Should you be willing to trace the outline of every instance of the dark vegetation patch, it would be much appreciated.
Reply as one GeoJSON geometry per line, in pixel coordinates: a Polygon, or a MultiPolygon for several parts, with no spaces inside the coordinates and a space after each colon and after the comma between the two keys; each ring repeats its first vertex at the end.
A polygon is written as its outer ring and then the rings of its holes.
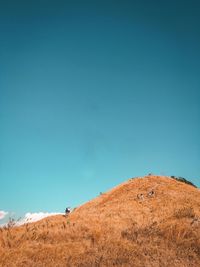
{"type": "Polygon", "coordinates": [[[195,185],[190,181],[185,178],[181,177],[173,176],[170,177],[180,182],[182,182],[192,186],[196,188],[198,187],[195,185]]]}

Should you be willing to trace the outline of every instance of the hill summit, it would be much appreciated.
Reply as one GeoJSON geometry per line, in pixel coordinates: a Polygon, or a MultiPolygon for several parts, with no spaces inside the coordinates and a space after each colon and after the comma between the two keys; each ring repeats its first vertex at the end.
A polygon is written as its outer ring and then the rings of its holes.
{"type": "Polygon", "coordinates": [[[60,267],[64,266],[75,267],[119,266],[136,267],[173,267],[200,266],[200,190],[190,185],[169,177],[148,175],[150,176],[133,178],[77,208],[67,216],[59,215],[46,218],[38,222],[15,227],[0,229],[0,266],[13,267],[17,266],[24,267],[60,267]]]}

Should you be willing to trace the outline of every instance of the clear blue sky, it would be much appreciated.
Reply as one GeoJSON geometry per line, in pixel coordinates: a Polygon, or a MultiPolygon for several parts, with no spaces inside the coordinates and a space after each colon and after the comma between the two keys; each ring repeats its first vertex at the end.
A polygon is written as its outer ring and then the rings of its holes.
{"type": "Polygon", "coordinates": [[[0,175],[1,182],[0,201],[0,210],[11,211],[21,214],[25,212],[48,211],[63,211],[66,206],[76,206],[131,177],[152,173],[183,176],[200,186],[200,17],[200,2],[192,0],[184,1],[171,0],[165,1],[126,1],[81,1],[52,0],[18,1],[11,0],[1,2],[0,9],[0,175]]]}

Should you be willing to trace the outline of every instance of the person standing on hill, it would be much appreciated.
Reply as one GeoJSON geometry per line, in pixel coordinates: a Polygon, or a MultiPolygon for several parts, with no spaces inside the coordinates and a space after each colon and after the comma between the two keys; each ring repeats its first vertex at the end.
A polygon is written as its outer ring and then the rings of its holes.
{"type": "Polygon", "coordinates": [[[71,212],[70,207],[67,207],[65,210],[65,215],[67,215],[71,212]]]}

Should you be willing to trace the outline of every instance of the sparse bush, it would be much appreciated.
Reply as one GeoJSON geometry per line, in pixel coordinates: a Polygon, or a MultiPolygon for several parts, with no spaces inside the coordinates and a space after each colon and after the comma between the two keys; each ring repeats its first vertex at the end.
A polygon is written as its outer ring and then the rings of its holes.
{"type": "Polygon", "coordinates": [[[195,215],[194,211],[192,207],[184,207],[178,210],[176,210],[174,214],[175,218],[181,219],[182,218],[194,218],[195,216],[195,215]]]}
{"type": "Polygon", "coordinates": [[[8,223],[7,222],[7,227],[8,229],[13,227],[17,224],[16,223],[15,219],[10,217],[8,223]]]}

